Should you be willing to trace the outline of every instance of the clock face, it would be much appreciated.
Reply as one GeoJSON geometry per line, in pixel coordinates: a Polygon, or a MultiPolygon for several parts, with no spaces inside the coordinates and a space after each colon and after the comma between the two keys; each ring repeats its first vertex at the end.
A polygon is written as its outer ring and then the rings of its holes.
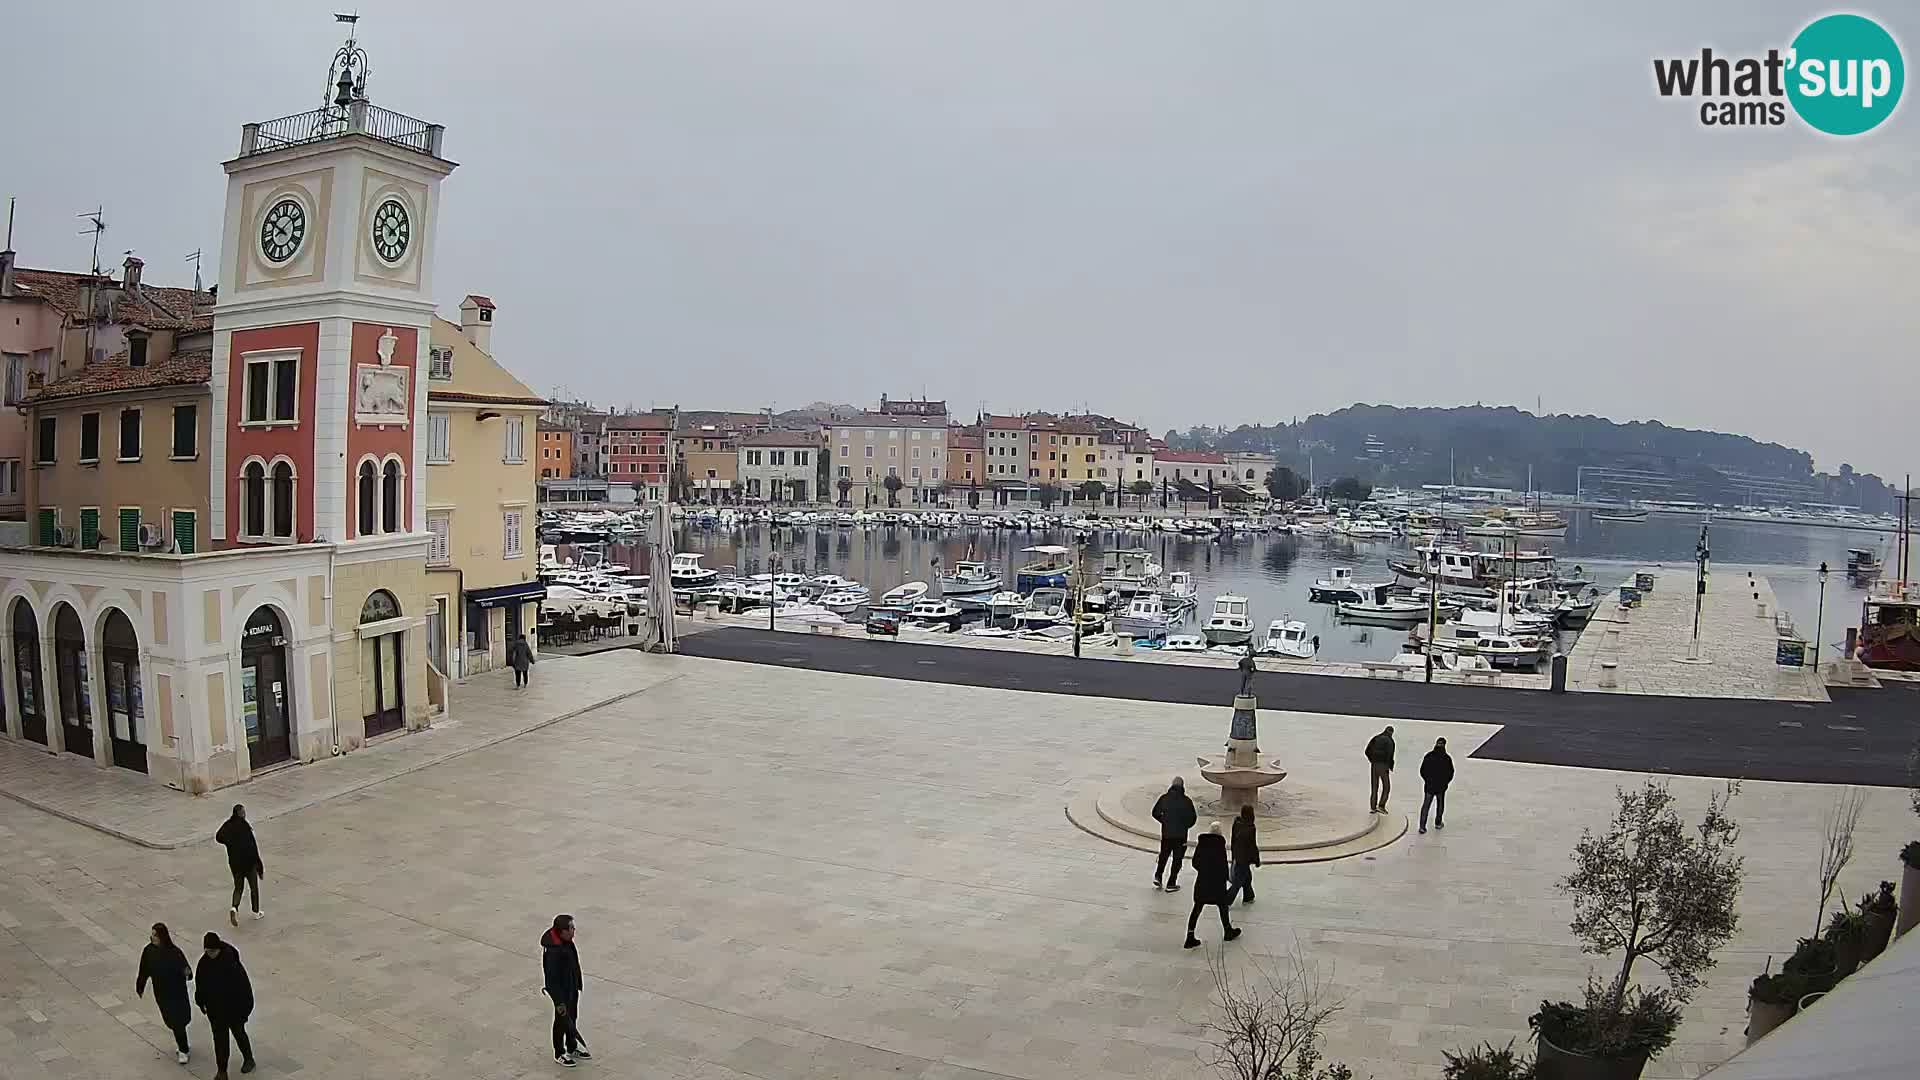
{"type": "Polygon", "coordinates": [[[271,207],[261,225],[260,248],[264,257],[271,263],[282,264],[290,260],[299,249],[304,239],[306,226],[305,213],[299,203],[291,199],[282,199],[271,207]]]}
{"type": "Polygon", "coordinates": [[[374,215],[371,232],[371,238],[375,251],[381,259],[390,264],[399,262],[407,252],[411,237],[410,219],[405,206],[395,199],[388,199],[380,204],[374,215]]]}

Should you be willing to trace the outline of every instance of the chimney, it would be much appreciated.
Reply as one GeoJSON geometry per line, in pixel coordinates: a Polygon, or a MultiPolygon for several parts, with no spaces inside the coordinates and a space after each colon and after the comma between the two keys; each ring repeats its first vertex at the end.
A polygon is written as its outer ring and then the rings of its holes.
{"type": "Polygon", "coordinates": [[[490,336],[496,308],[490,298],[477,295],[467,295],[460,306],[462,329],[466,339],[482,351],[491,355],[490,336]]]}
{"type": "Polygon", "coordinates": [[[141,274],[144,264],[143,260],[130,254],[125,260],[123,266],[123,288],[130,293],[137,291],[141,283],[141,274]]]}
{"type": "Polygon", "coordinates": [[[12,297],[14,293],[14,272],[17,255],[13,250],[0,250],[0,298],[12,297]]]}

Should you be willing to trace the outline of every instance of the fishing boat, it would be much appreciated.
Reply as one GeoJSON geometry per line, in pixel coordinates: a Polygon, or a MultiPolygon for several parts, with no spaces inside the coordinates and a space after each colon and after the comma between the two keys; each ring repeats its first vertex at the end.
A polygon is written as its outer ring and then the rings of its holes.
{"type": "Polygon", "coordinates": [[[1253,628],[1249,615],[1249,602],[1247,597],[1229,594],[1215,597],[1211,615],[1202,626],[1202,632],[1210,645],[1244,646],[1252,639],[1253,628]]]}
{"type": "Polygon", "coordinates": [[[923,599],[913,604],[906,616],[907,625],[921,629],[947,631],[957,629],[963,610],[946,598],[930,600],[923,599]]]}
{"type": "MultiPolygon", "coordinates": [[[[1408,628],[1429,620],[1435,606],[1431,600],[1392,595],[1387,586],[1378,586],[1364,599],[1338,602],[1335,609],[1343,621],[1368,625],[1408,628]]],[[[1462,608],[1457,600],[1443,599],[1438,606],[1439,615],[1444,619],[1458,614],[1462,608]]]]}
{"type": "Polygon", "coordinates": [[[1161,593],[1163,603],[1170,617],[1180,617],[1197,606],[1198,596],[1192,572],[1187,571],[1175,571],[1167,575],[1167,588],[1161,593]]]}
{"type": "Polygon", "coordinates": [[[944,575],[939,579],[942,595],[959,596],[991,593],[1003,586],[999,575],[990,571],[986,562],[962,560],[955,563],[951,574],[944,575]]]}
{"type": "Polygon", "coordinates": [[[1309,635],[1307,623],[1283,617],[1270,623],[1261,650],[1265,654],[1300,659],[1312,659],[1318,649],[1318,639],[1309,635]]]}
{"type": "Polygon", "coordinates": [[[1359,602],[1365,599],[1377,589],[1383,588],[1390,583],[1382,582],[1374,583],[1357,581],[1350,567],[1333,567],[1330,578],[1317,580],[1310,588],[1310,601],[1318,603],[1337,603],[1343,601],[1359,602]]]}
{"type": "Polygon", "coordinates": [[[1070,569],[1070,548],[1058,545],[1039,545],[1022,549],[1023,554],[1032,556],[1031,561],[1017,569],[1015,580],[1015,590],[1027,594],[1045,587],[1063,589],[1067,586],[1070,569]]]}
{"type": "Polygon", "coordinates": [[[1920,589],[1910,585],[1868,597],[1864,602],[1856,649],[1856,657],[1868,667],[1887,670],[1920,671],[1920,589]]]}
{"type": "Polygon", "coordinates": [[[1167,637],[1171,622],[1161,597],[1158,593],[1143,593],[1133,596],[1125,611],[1115,616],[1113,623],[1113,632],[1137,639],[1154,640],[1167,637]]]}
{"type": "Polygon", "coordinates": [[[1424,584],[1436,577],[1445,593],[1489,594],[1503,582],[1510,579],[1554,578],[1557,565],[1555,558],[1549,553],[1534,551],[1484,552],[1452,545],[1433,544],[1414,548],[1414,561],[1389,559],[1389,566],[1398,577],[1424,584]]]}
{"type": "Polygon", "coordinates": [[[988,601],[989,622],[995,626],[1011,627],[1014,615],[1026,609],[1028,600],[1020,594],[1009,590],[994,593],[988,601]]]}
{"type": "Polygon", "coordinates": [[[1013,615],[1011,621],[1017,630],[1037,630],[1066,624],[1070,617],[1066,608],[1067,594],[1064,588],[1046,587],[1035,590],[1028,599],[1026,607],[1013,615]]]}
{"type": "Polygon", "coordinates": [[[888,591],[870,605],[875,610],[907,611],[928,592],[927,583],[920,581],[911,581],[888,591]]]}
{"type": "Polygon", "coordinates": [[[1158,590],[1163,569],[1147,550],[1113,550],[1106,554],[1100,581],[1102,587],[1123,597],[1129,597],[1141,592],[1158,590]]]}
{"type": "Polygon", "coordinates": [[[863,586],[854,588],[834,590],[821,595],[818,602],[828,610],[841,615],[849,614],[868,603],[871,593],[863,586]]]}
{"type": "Polygon", "coordinates": [[[670,565],[670,582],[674,589],[696,589],[710,586],[718,581],[719,571],[701,566],[704,555],[690,552],[682,552],[673,554],[670,565]]]}
{"type": "Polygon", "coordinates": [[[1594,521],[1621,523],[1645,522],[1649,516],[1648,510],[1597,510],[1592,512],[1590,516],[1594,521]]]}
{"type": "Polygon", "coordinates": [[[1878,578],[1883,568],[1883,561],[1878,552],[1870,549],[1850,548],[1847,552],[1846,573],[1857,583],[1870,583],[1878,578]]]}

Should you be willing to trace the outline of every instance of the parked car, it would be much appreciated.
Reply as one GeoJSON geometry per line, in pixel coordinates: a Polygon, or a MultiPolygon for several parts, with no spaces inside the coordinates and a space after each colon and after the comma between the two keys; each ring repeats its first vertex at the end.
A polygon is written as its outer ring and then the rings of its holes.
{"type": "Polygon", "coordinates": [[[869,614],[865,627],[868,634],[880,634],[898,637],[902,617],[899,611],[874,611],[869,614]]]}

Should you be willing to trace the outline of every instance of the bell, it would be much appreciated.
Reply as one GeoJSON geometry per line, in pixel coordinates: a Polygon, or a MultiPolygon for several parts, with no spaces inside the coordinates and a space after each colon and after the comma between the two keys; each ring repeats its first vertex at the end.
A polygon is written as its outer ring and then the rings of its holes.
{"type": "Polygon", "coordinates": [[[354,87],[351,73],[349,67],[343,64],[339,76],[334,103],[337,107],[345,108],[354,100],[354,87]]]}

